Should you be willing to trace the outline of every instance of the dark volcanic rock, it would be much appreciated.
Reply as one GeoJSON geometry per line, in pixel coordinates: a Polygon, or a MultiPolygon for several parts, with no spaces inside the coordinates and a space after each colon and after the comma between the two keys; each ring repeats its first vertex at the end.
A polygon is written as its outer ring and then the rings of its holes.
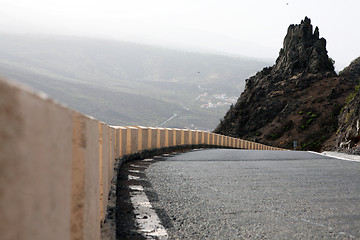
{"type": "Polygon", "coordinates": [[[284,40],[283,47],[280,51],[279,56],[276,61],[274,69],[277,72],[281,72],[285,75],[292,76],[292,75],[304,72],[311,73],[315,73],[315,74],[327,71],[334,71],[333,65],[327,54],[326,45],[326,40],[323,38],[319,39],[319,30],[317,26],[314,32],[309,18],[305,17],[305,20],[302,21],[300,25],[290,25],[288,29],[287,34],[284,40]]]}
{"type": "Polygon", "coordinates": [[[214,132],[261,142],[270,145],[286,148],[292,148],[293,141],[296,140],[300,149],[306,149],[319,150],[324,144],[335,132],[337,128],[337,117],[345,98],[354,87],[353,81],[342,77],[337,77],[332,63],[327,54],[325,38],[319,38],[319,29],[316,27],[314,32],[309,18],[306,17],[299,25],[290,25],[281,50],[274,66],[265,68],[254,76],[246,80],[246,87],[237,102],[227,113],[214,132]]]}
{"type": "Polygon", "coordinates": [[[359,144],[360,138],[360,91],[355,96],[347,106],[343,110],[339,117],[339,125],[338,134],[336,140],[336,146],[342,148],[350,148],[355,146],[359,144]]]}
{"type": "MultiPolygon", "coordinates": [[[[342,113],[339,116],[339,128],[337,132],[337,136],[335,144],[340,150],[347,149],[356,148],[359,150],[355,151],[360,153],[359,149],[360,135],[360,99],[359,84],[356,89],[348,97],[346,105],[343,109],[342,113]]],[[[360,82],[360,57],[355,59],[352,63],[341,72],[340,75],[348,78],[358,83],[360,82]]]]}
{"type": "Polygon", "coordinates": [[[340,76],[348,78],[356,82],[359,82],[360,80],[360,57],[357,58],[351,62],[351,64],[338,74],[340,75],[340,76]]]}

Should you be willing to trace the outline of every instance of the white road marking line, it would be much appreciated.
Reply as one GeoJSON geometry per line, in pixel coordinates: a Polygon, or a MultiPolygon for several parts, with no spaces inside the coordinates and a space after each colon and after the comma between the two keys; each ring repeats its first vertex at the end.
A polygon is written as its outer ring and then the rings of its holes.
{"type": "Polygon", "coordinates": [[[140,168],[143,166],[139,166],[137,165],[132,164],[129,166],[133,167],[140,168]]]}
{"type": "Polygon", "coordinates": [[[140,191],[144,191],[143,187],[139,185],[129,185],[128,187],[132,190],[140,191]]]}
{"type": "Polygon", "coordinates": [[[133,206],[134,207],[135,219],[138,225],[141,234],[148,239],[153,239],[154,236],[157,239],[164,240],[168,239],[168,234],[166,230],[162,224],[158,216],[152,206],[144,191],[143,187],[138,185],[132,185],[128,187],[133,191],[130,195],[130,199],[133,206]]]}
{"type": "Polygon", "coordinates": [[[145,159],[141,161],[146,162],[150,162],[154,160],[155,159],[150,158],[152,159],[148,158],[150,159],[145,159]]]}
{"type": "Polygon", "coordinates": [[[138,170],[133,170],[131,169],[127,171],[130,173],[140,173],[140,171],[138,170]]]}
{"type": "Polygon", "coordinates": [[[337,156],[330,154],[321,153],[310,151],[308,151],[308,152],[324,156],[334,158],[341,160],[348,161],[356,162],[360,162],[360,160],[354,159],[345,158],[338,156],[337,156]]]}
{"type": "Polygon", "coordinates": [[[141,177],[130,175],[128,175],[128,180],[139,180],[140,178],[141,177]]]}

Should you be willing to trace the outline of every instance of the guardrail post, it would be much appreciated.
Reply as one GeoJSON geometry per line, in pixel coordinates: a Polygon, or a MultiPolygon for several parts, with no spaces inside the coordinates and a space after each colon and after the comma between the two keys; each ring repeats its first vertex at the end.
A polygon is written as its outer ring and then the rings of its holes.
{"type": "Polygon", "coordinates": [[[137,126],[136,128],[138,129],[138,151],[142,151],[143,150],[148,149],[149,143],[149,128],[141,126],[137,126]]]}
{"type": "Polygon", "coordinates": [[[151,149],[155,149],[157,146],[157,138],[158,134],[157,132],[157,128],[153,128],[151,127],[149,128],[149,132],[148,139],[149,137],[148,144],[148,148],[151,149]]]}
{"type": "Polygon", "coordinates": [[[182,140],[184,145],[189,145],[190,143],[190,133],[188,129],[183,129],[185,130],[182,130],[183,135],[183,139],[182,140]]]}
{"type": "Polygon", "coordinates": [[[175,129],[175,141],[174,143],[178,146],[182,145],[183,144],[182,139],[182,131],[179,129],[175,129]]]}
{"type": "Polygon", "coordinates": [[[216,146],[220,146],[220,138],[218,134],[214,134],[214,145],[216,146]]]}
{"type": "Polygon", "coordinates": [[[189,132],[190,136],[190,144],[192,145],[196,145],[197,143],[196,131],[194,130],[190,130],[190,134],[189,132]]]}
{"type": "Polygon", "coordinates": [[[166,128],[165,131],[165,147],[169,147],[174,146],[173,139],[174,141],[174,130],[170,128],[166,128]]]}
{"type": "Polygon", "coordinates": [[[157,131],[157,148],[161,148],[165,147],[165,129],[163,128],[158,128],[157,131]]]}
{"type": "Polygon", "coordinates": [[[118,127],[117,126],[113,126],[115,130],[115,158],[119,158],[120,156],[120,131],[118,127]]]}
{"type": "Polygon", "coordinates": [[[137,152],[138,150],[138,129],[134,127],[126,127],[127,131],[127,154],[132,154],[137,152]]]}
{"type": "Polygon", "coordinates": [[[207,145],[209,145],[209,132],[202,132],[202,137],[203,135],[202,140],[203,138],[202,144],[207,145]]]}
{"type": "Polygon", "coordinates": [[[127,154],[127,129],[124,127],[118,127],[119,135],[119,157],[121,157],[127,154]]]}

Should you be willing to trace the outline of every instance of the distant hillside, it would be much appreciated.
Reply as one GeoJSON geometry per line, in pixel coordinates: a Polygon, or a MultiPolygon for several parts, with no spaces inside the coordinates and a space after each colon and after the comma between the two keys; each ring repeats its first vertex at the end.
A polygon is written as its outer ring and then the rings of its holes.
{"type": "Polygon", "coordinates": [[[345,101],[346,96],[353,90],[355,83],[352,79],[339,76],[335,73],[332,61],[327,54],[325,38],[319,38],[319,28],[314,29],[309,18],[305,18],[300,24],[289,26],[282,48],[274,66],[265,68],[254,76],[246,80],[246,87],[237,102],[227,113],[214,132],[244,138],[279,147],[292,149],[295,140],[297,144],[297,149],[304,150],[317,150],[333,147],[335,135],[338,125],[338,115],[345,101]]]}
{"type": "Polygon", "coordinates": [[[132,124],[154,126],[195,128],[207,130],[213,129],[232,103],[236,102],[237,96],[244,90],[244,80],[269,63],[254,59],[242,57],[237,58],[217,55],[189,52],[116,41],[73,37],[17,35],[0,35],[0,75],[20,81],[46,93],[77,110],[113,125],[127,125],[132,124]]]}

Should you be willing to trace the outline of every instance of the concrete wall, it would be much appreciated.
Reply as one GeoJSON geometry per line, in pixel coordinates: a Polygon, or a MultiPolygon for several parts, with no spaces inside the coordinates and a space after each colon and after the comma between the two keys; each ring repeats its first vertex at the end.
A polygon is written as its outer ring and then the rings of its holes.
{"type": "Polygon", "coordinates": [[[231,147],[249,149],[280,150],[279,149],[243,140],[231,138],[208,132],[187,130],[140,127],[109,126],[92,118],[76,112],[21,86],[0,79],[0,214],[1,218],[0,231],[0,239],[4,240],[21,239],[100,239],[100,225],[105,219],[109,193],[114,172],[114,166],[115,160],[125,155],[136,153],[142,150],[172,146],[201,144],[222,147],[231,147]]]}
{"type": "Polygon", "coordinates": [[[155,128],[149,128],[149,136],[148,145],[148,149],[155,149],[157,146],[157,129],[155,128]]]}
{"type": "Polygon", "coordinates": [[[158,128],[157,131],[157,148],[161,148],[165,147],[165,134],[166,132],[164,128],[158,128]]]}
{"type": "Polygon", "coordinates": [[[139,140],[138,147],[138,151],[144,150],[149,148],[149,135],[150,129],[146,127],[139,126],[135,127],[138,129],[138,142],[139,140]]]}
{"type": "Polygon", "coordinates": [[[165,147],[169,147],[174,146],[174,130],[175,129],[167,128],[165,130],[165,147]]]}
{"type": "Polygon", "coordinates": [[[175,146],[180,146],[182,143],[182,131],[179,129],[174,129],[175,133],[174,142],[175,146]]]}
{"type": "Polygon", "coordinates": [[[127,131],[127,149],[126,154],[133,154],[137,152],[138,152],[139,139],[138,134],[138,128],[134,127],[126,127],[127,131]]]}

